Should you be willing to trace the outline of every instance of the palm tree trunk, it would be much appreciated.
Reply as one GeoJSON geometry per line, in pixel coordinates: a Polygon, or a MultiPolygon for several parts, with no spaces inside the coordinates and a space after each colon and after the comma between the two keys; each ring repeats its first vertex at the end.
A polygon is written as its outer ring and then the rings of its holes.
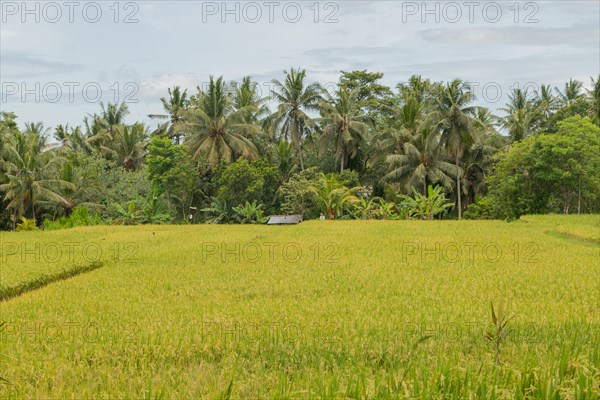
{"type": "MultiPolygon", "coordinates": [[[[293,121],[293,125],[294,129],[291,133],[292,143],[296,143],[299,162],[301,167],[301,171],[304,171],[304,164],[302,152],[302,137],[300,128],[299,123],[299,121],[293,121]]],[[[286,131],[287,133],[287,128],[286,131]]]]}
{"type": "Polygon", "coordinates": [[[298,148],[298,156],[301,168],[301,171],[304,171],[304,163],[303,159],[301,143],[300,145],[299,143],[298,148]]]}
{"type": "Polygon", "coordinates": [[[342,156],[340,162],[340,173],[342,173],[344,169],[345,152],[345,150],[342,151],[342,156]]]}
{"type": "Polygon", "coordinates": [[[455,160],[455,164],[457,169],[457,191],[458,211],[458,219],[461,220],[462,214],[461,190],[460,172],[459,167],[459,159],[458,152],[457,152],[455,160]]]}

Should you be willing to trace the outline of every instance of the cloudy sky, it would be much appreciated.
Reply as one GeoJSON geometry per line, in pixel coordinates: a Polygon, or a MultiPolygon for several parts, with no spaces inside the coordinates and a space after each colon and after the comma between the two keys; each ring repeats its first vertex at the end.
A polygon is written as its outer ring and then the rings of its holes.
{"type": "Polygon", "coordinates": [[[600,1],[496,1],[417,2],[403,1],[267,1],[263,2],[131,1],[63,2],[9,1],[1,0],[0,49],[1,110],[16,112],[19,122],[40,121],[52,127],[59,123],[80,124],[83,117],[100,109],[98,102],[127,101],[131,110],[130,121],[143,120],[155,125],[146,115],[161,112],[159,97],[165,96],[168,87],[179,85],[194,91],[196,86],[205,84],[209,75],[223,75],[228,82],[251,74],[267,96],[272,78],[282,78],[284,69],[300,66],[307,69],[309,80],[325,83],[337,81],[340,70],[364,69],[385,72],[384,83],[393,86],[416,73],[435,80],[464,79],[473,83],[480,103],[495,109],[502,107],[511,88],[543,83],[561,86],[571,77],[582,81],[589,87],[590,77],[600,74],[600,1]]]}

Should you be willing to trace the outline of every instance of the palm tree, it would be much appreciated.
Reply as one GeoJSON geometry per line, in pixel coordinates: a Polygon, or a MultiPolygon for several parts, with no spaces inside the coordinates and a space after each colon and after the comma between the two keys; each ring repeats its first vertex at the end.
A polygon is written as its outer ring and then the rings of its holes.
{"type": "Polygon", "coordinates": [[[465,152],[464,159],[464,184],[463,193],[466,197],[465,206],[467,206],[475,201],[475,196],[484,194],[485,190],[485,180],[487,172],[491,165],[493,158],[492,156],[498,151],[497,142],[495,135],[480,131],[475,131],[473,145],[465,152]]]}
{"type": "Polygon", "coordinates": [[[168,89],[169,98],[162,97],[160,98],[165,114],[152,114],[148,116],[153,119],[168,120],[157,128],[153,133],[154,134],[165,132],[169,138],[174,138],[176,144],[180,144],[180,138],[181,134],[175,134],[175,130],[178,124],[183,123],[183,112],[187,106],[188,102],[187,95],[187,90],[181,91],[180,86],[176,86],[172,89],[168,89]]]}
{"type": "Polygon", "coordinates": [[[36,122],[38,123],[31,122],[27,122],[29,123],[25,123],[25,132],[28,132],[34,135],[39,137],[44,138],[44,144],[46,144],[46,137],[50,129],[51,128],[46,128],[42,122],[36,122]]]}
{"type": "Polygon", "coordinates": [[[242,109],[251,110],[246,117],[246,122],[253,124],[258,124],[261,118],[267,115],[269,111],[266,102],[268,101],[268,97],[260,97],[259,88],[257,84],[253,82],[250,76],[244,76],[240,85],[236,82],[232,83],[233,89],[233,94],[232,103],[235,109],[242,109]]]}
{"type": "Polygon", "coordinates": [[[438,90],[437,96],[434,99],[434,109],[429,116],[441,133],[441,141],[449,155],[454,156],[457,191],[456,189],[457,199],[458,219],[460,220],[462,216],[461,187],[461,177],[462,171],[460,167],[460,160],[466,148],[470,147],[473,141],[473,116],[476,111],[476,107],[469,105],[476,99],[469,84],[456,79],[438,90]]]}
{"type": "Polygon", "coordinates": [[[115,128],[110,148],[114,157],[118,164],[122,166],[129,171],[137,170],[143,163],[146,152],[145,148],[147,144],[148,132],[145,126],[139,122],[131,126],[120,125],[115,128]]]}
{"type": "Polygon", "coordinates": [[[538,111],[544,118],[549,118],[552,113],[556,110],[557,106],[557,98],[553,95],[551,85],[540,85],[540,91],[536,93],[535,104],[538,111]]]}
{"type": "Polygon", "coordinates": [[[331,147],[335,148],[335,158],[340,164],[340,172],[343,172],[347,159],[354,159],[359,151],[359,147],[368,139],[369,127],[365,122],[368,121],[368,117],[359,114],[360,111],[356,103],[356,99],[353,92],[345,88],[340,88],[336,93],[336,97],[328,96],[327,100],[322,101],[320,105],[322,117],[320,121],[323,125],[323,134],[319,140],[321,151],[331,147]]]}
{"type": "Polygon", "coordinates": [[[62,203],[58,204],[66,215],[70,215],[75,207],[82,205],[90,207],[99,207],[99,204],[92,201],[97,194],[99,189],[98,174],[98,169],[94,166],[84,164],[80,165],[73,160],[68,160],[62,163],[59,174],[59,179],[69,183],[60,192],[61,197],[65,199],[67,203],[62,203]]]}
{"type": "Polygon", "coordinates": [[[102,127],[112,133],[114,128],[115,127],[124,123],[124,119],[129,113],[128,105],[124,102],[120,104],[112,103],[108,103],[106,107],[101,101],[100,104],[102,111],[99,117],[100,117],[98,121],[102,127]]]}
{"type": "Polygon", "coordinates": [[[61,124],[56,127],[54,133],[54,137],[58,142],[58,147],[60,151],[69,153],[78,152],[84,152],[90,154],[92,149],[80,127],[70,128],[68,124],[64,125],[61,124]]]}
{"type": "Polygon", "coordinates": [[[413,99],[419,104],[424,104],[428,100],[432,86],[431,82],[427,79],[423,79],[422,77],[417,75],[412,75],[409,79],[407,83],[402,83],[397,85],[397,89],[398,89],[401,100],[406,103],[408,99],[413,99]]]}
{"type": "Polygon", "coordinates": [[[507,130],[513,142],[519,141],[530,135],[539,119],[540,115],[538,110],[529,98],[527,90],[518,89],[514,89],[511,95],[509,95],[509,103],[501,110],[507,114],[502,120],[502,127],[507,130]]]}
{"type": "Polygon", "coordinates": [[[281,140],[278,144],[276,148],[276,159],[278,167],[279,175],[281,183],[286,182],[289,178],[295,167],[293,159],[293,149],[291,144],[285,140],[281,140]]]}
{"type": "Polygon", "coordinates": [[[270,120],[274,129],[280,129],[282,137],[286,140],[291,140],[296,150],[302,171],[304,168],[304,163],[302,153],[302,138],[306,130],[313,122],[306,112],[314,111],[318,111],[318,105],[321,91],[320,86],[316,83],[305,85],[306,71],[299,69],[295,70],[292,68],[290,72],[284,71],[286,78],[284,84],[278,80],[272,81],[276,88],[272,93],[272,97],[279,102],[276,112],[270,116],[270,120]]]}
{"type": "Polygon", "coordinates": [[[34,220],[38,217],[37,208],[47,202],[61,203],[66,205],[68,201],[60,195],[60,190],[71,186],[71,184],[56,177],[56,171],[62,159],[56,156],[53,151],[47,149],[47,138],[39,129],[31,130],[31,125],[24,133],[16,132],[9,140],[4,149],[4,155],[2,165],[5,172],[6,182],[0,185],[0,189],[5,195],[6,200],[8,200],[7,209],[12,209],[14,213],[13,221],[16,221],[17,215],[31,215],[34,220]]]}
{"type": "Polygon", "coordinates": [[[349,188],[345,186],[332,175],[328,177],[324,174],[320,173],[317,183],[309,187],[309,189],[315,196],[318,203],[320,203],[330,219],[334,219],[335,217],[340,215],[342,211],[351,205],[358,203],[359,199],[356,197],[356,193],[362,188],[359,187],[349,188]]]}
{"type": "Polygon", "coordinates": [[[590,89],[586,89],[588,96],[588,100],[590,104],[590,113],[595,122],[600,125],[600,74],[596,80],[591,76],[592,88],[590,89]]]}
{"type": "Polygon", "coordinates": [[[185,143],[190,147],[194,160],[199,161],[201,157],[205,157],[212,169],[222,162],[230,163],[240,156],[249,159],[257,159],[257,149],[249,138],[261,132],[255,125],[247,123],[244,117],[250,112],[255,110],[254,106],[243,107],[236,110],[232,103],[230,94],[221,76],[216,80],[211,76],[207,92],[198,88],[197,107],[184,112],[184,123],[176,127],[176,132],[185,131],[186,135],[185,143]]]}
{"type": "Polygon", "coordinates": [[[456,167],[451,163],[444,160],[444,155],[439,133],[429,125],[424,125],[407,141],[403,143],[401,154],[391,154],[387,156],[386,160],[390,167],[390,171],[385,177],[386,180],[398,181],[403,183],[405,193],[411,193],[412,188],[419,188],[425,196],[427,193],[427,185],[441,183],[447,190],[452,190],[453,182],[452,176],[456,176],[456,167]]]}
{"type": "Polygon", "coordinates": [[[565,85],[563,92],[559,88],[555,88],[556,91],[563,106],[567,106],[572,104],[572,103],[583,95],[581,91],[583,83],[573,79],[570,79],[565,85]]]}

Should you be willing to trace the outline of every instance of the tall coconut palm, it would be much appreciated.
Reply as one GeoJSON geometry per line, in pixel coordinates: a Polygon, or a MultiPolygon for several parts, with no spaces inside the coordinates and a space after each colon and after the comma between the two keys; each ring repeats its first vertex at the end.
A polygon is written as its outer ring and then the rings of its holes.
{"type": "Polygon", "coordinates": [[[399,182],[403,185],[405,193],[409,194],[415,187],[427,196],[427,186],[431,184],[440,184],[451,192],[453,185],[453,180],[452,176],[456,176],[456,166],[446,161],[444,152],[438,131],[430,125],[423,124],[417,132],[407,141],[403,143],[401,153],[388,155],[386,159],[390,169],[384,179],[399,182]]]}
{"type": "Polygon", "coordinates": [[[99,117],[101,118],[97,121],[106,129],[112,133],[115,126],[124,124],[125,117],[129,114],[129,110],[128,105],[124,102],[120,104],[114,103],[109,103],[105,106],[101,101],[100,104],[102,111],[99,117]]]}
{"type": "Polygon", "coordinates": [[[476,99],[469,84],[457,79],[439,89],[437,94],[434,99],[434,108],[429,117],[441,133],[441,141],[445,148],[449,156],[453,156],[455,164],[458,219],[460,220],[462,216],[461,185],[461,176],[462,170],[460,166],[460,160],[464,152],[473,142],[473,117],[477,108],[470,104],[476,99]]]}
{"type": "Polygon", "coordinates": [[[233,92],[232,103],[235,109],[244,109],[251,110],[245,118],[248,123],[254,124],[258,124],[261,118],[267,115],[269,111],[267,105],[268,97],[262,97],[257,84],[253,82],[251,76],[245,76],[240,83],[235,82],[232,84],[233,88],[233,92]]]}
{"type": "Polygon", "coordinates": [[[147,144],[148,132],[146,128],[143,124],[137,123],[131,126],[123,125],[117,126],[114,130],[113,136],[110,148],[113,155],[118,165],[122,166],[129,171],[137,170],[142,166],[146,152],[145,149],[147,144]]]}
{"type": "Polygon", "coordinates": [[[320,103],[320,107],[321,117],[320,121],[323,127],[323,133],[319,140],[319,145],[322,150],[333,147],[335,150],[335,157],[340,165],[340,173],[344,170],[347,161],[356,157],[360,147],[368,138],[369,132],[368,117],[361,115],[353,92],[345,88],[340,88],[336,93],[335,97],[328,94],[325,100],[320,103]]]}
{"type": "Polygon", "coordinates": [[[38,122],[36,123],[32,122],[28,122],[26,123],[25,124],[25,132],[31,133],[35,136],[42,138],[45,145],[47,144],[46,141],[48,133],[50,129],[51,128],[46,128],[42,122],[38,122]]]}
{"type": "Polygon", "coordinates": [[[79,126],[72,128],[68,125],[58,125],[54,131],[54,137],[58,142],[57,147],[64,153],[80,152],[91,153],[92,148],[86,140],[86,137],[79,126]]]}
{"type": "Polygon", "coordinates": [[[582,89],[583,83],[576,80],[570,78],[569,82],[565,83],[564,89],[562,91],[558,88],[555,88],[561,103],[563,106],[567,106],[571,104],[576,100],[582,96],[583,96],[582,89]]]}
{"type": "Polygon", "coordinates": [[[98,175],[99,170],[93,165],[80,165],[74,160],[67,160],[61,164],[58,178],[63,181],[70,183],[60,190],[61,197],[66,200],[66,203],[62,203],[57,204],[59,214],[70,215],[75,207],[82,205],[90,207],[100,207],[100,205],[92,200],[98,195],[99,186],[98,175]]]}
{"type": "Polygon", "coordinates": [[[484,194],[485,188],[485,178],[492,162],[493,156],[498,150],[495,134],[476,130],[474,133],[474,140],[469,149],[465,151],[464,160],[464,178],[463,193],[466,197],[465,206],[467,206],[475,201],[475,196],[484,194]]]}
{"type": "Polygon", "coordinates": [[[274,129],[279,129],[282,137],[286,140],[291,140],[295,148],[300,164],[302,170],[304,170],[304,164],[302,152],[302,140],[306,129],[314,123],[307,112],[318,111],[318,105],[321,98],[320,94],[321,90],[317,83],[306,85],[305,81],[306,77],[306,71],[292,68],[289,72],[284,70],[285,80],[283,83],[278,80],[272,81],[276,88],[272,92],[272,98],[279,103],[276,112],[270,116],[270,120],[274,129]]]}
{"type": "Polygon", "coordinates": [[[124,125],[125,118],[129,113],[128,105],[125,103],[118,104],[109,102],[106,106],[100,101],[101,110],[101,114],[88,115],[84,120],[86,128],[86,142],[89,147],[98,149],[105,156],[111,152],[111,143],[114,137],[114,132],[117,126],[124,125]]]}
{"type": "Polygon", "coordinates": [[[539,91],[536,91],[535,105],[541,115],[545,118],[549,118],[552,113],[556,110],[557,106],[557,98],[553,95],[551,85],[541,85],[539,91]]]}
{"type": "Polygon", "coordinates": [[[187,95],[187,90],[181,90],[180,86],[176,86],[172,89],[168,89],[169,98],[161,97],[160,100],[163,106],[164,114],[152,114],[148,115],[151,119],[167,120],[156,129],[152,134],[157,134],[165,132],[169,138],[174,138],[176,144],[180,144],[180,138],[181,134],[175,134],[176,127],[183,122],[183,112],[187,106],[188,102],[187,95]]]}
{"type": "Polygon", "coordinates": [[[597,79],[590,77],[592,85],[591,89],[586,89],[587,93],[588,100],[590,104],[590,113],[593,119],[595,120],[596,124],[600,125],[600,74],[597,79]]]}
{"type": "Polygon", "coordinates": [[[500,110],[507,114],[502,120],[502,127],[508,131],[510,137],[513,142],[519,141],[530,135],[539,120],[540,114],[538,110],[529,97],[527,90],[519,89],[514,89],[509,96],[509,103],[500,110]]]}
{"type": "Polygon", "coordinates": [[[410,98],[414,99],[419,104],[424,104],[428,100],[430,92],[432,88],[432,84],[428,79],[424,79],[420,76],[416,75],[412,75],[409,79],[407,83],[402,83],[397,85],[397,89],[398,89],[401,100],[405,102],[410,98]]]}
{"type": "Polygon", "coordinates": [[[230,93],[221,76],[216,81],[211,75],[209,85],[206,91],[199,90],[197,97],[197,107],[186,111],[184,115],[184,123],[177,127],[175,132],[186,132],[185,144],[188,145],[196,162],[204,157],[212,169],[222,162],[230,163],[240,156],[249,159],[256,159],[258,154],[255,146],[250,139],[261,131],[255,125],[247,123],[244,117],[250,112],[256,109],[252,106],[237,109],[233,106],[230,93]]]}
{"type": "Polygon", "coordinates": [[[296,167],[294,164],[293,155],[293,148],[291,144],[287,141],[281,140],[278,144],[275,150],[276,152],[276,159],[278,167],[280,182],[282,183],[287,181],[292,173],[296,167]]]}
{"type": "Polygon", "coordinates": [[[35,220],[38,216],[38,208],[48,201],[58,203],[67,204],[67,200],[60,195],[60,190],[71,185],[56,177],[57,168],[62,159],[56,156],[53,151],[47,149],[47,136],[38,134],[38,131],[28,130],[22,133],[17,132],[11,137],[4,150],[3,168],[5,172],[6,182],[0,185],[0,189],[8,200],[7,209],[12,209],[14,213],[13,222],[18,215],[30,216],[35,220]]]}

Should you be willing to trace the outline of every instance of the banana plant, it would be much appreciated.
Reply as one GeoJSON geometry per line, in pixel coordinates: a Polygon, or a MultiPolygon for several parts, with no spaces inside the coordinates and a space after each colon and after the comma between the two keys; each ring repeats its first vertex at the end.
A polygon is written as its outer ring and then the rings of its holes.
{"type": "Polygon", "coordinates": [[[241,224],[263,224],[267,222],[269,218],[263,215],[264,204],[257,204],[256,199],[251,203],[246,201],[245,205],[241,206],[233,207],[233,210],[237,213],[237,217],[236,217],[241,224]]]}
{"type": "Polygon", "coordinates": [[[429,184],[426,196],[418,192],[413,188],[413,197],[405,195],[401,195],[402,201],[402,206],[406,208],[411,216],[420,218],[426,220],[432,220],[437,215],[442,213],[454,204],[447,202],[441,186],[433,187],[429,184]]]}

